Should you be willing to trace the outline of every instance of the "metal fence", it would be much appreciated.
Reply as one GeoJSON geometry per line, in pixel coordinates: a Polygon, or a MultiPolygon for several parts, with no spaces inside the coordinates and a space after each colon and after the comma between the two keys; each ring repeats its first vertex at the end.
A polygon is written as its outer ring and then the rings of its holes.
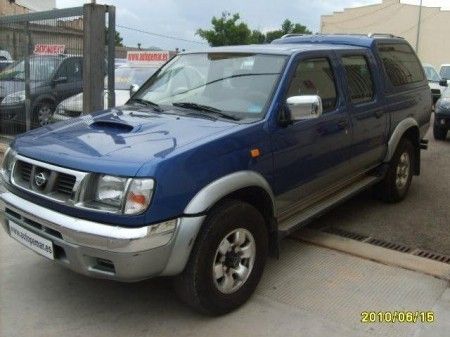
{"type": "MultiPolygon", "coordinates": [[[[0,136],[13,135],[38,127],[44,126],[54,121],[55,113],[63,107],[66,114],[63,119],[75,117],[83,111],[93,111],[104,107],[104,91],[114,84],[114,59],[115,7],[89,4],[81,7],[18,15],[0,17],[0,136]]],[[[114,105],[114,89],[109,96],[110,107],[114,105]]]]}

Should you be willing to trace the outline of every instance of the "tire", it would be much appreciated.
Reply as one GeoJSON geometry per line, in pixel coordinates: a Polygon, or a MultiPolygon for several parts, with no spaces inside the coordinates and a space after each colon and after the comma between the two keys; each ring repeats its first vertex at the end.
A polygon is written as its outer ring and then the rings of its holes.
{"type": "Polygon", "coordinates": [[[176,292],[181,300],[201,313],[212,315],[219,315],[227,313],[239,307],[250,298],[259,282],[263,272],[268,252],[268,236],[264,218],[258,210],[249,204],[236,200],[227,200],[211,210],[199,234],[184,272],[176,278],[174,284],[176,292]],[[241,253],[232,251],[235,243],[242,248],[241,253]],[[248,267],[247,272],[242,266],[248,267]],[[249,258],[238,257],[245,255],[249,258]],[[239,239],[245,237],[245,241],[239,239]],[[240,271],[239,275],[236,271],[240,271]]]}
{"type": "Polygon", "coordinates": [[[433,130],[433,134],[435,139],[438,140],[444,140],[446,139],[448,130],[437,125],[434,125],[433,130]]]}
{"type": "Polygon", "coordinates": [[[44,102],[39,102],[33,110],[33,116],[32,118],[34,127],[39,127],[47,125],[51,122],[52,117],[55,111],[55,106],[52,102],[46,101],[42,101],[44,102]]]}
{"type": "Polygon", "coordinates": [[[377,193],[384,202],[394,203],[402,201],[406,196],[409,190],[411,184],[413,173],[413,169],[416,158],[414,146],[412,145],[411,141],[404,137],[399,143],[392,159],[389,165],[388,171],[383,181],[379,184],[377,193]]]}

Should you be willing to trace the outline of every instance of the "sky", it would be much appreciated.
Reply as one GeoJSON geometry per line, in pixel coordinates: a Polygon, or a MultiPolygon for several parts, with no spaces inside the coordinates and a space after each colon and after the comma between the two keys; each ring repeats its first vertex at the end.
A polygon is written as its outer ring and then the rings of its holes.
{"type": "MultiPolygon", "coordinates": [[[[156,46],[163,49],[194,49],[205,46],[205,41],[195,34],[198,28],[207,29],[211,27],[211,17],[220,16],[223,11],[240,14],[243,21],[247,23],[251,29],[257,29],[264,31],[279,29],[283,21],[287,18],[293,22],[305,25],[314,32],[319,32],[320,16],[351,7],[380,3],[381,0],[230,0],[222,1],[204,0],[96,0],[100,3],[116,6],[116,25],[178,38],[184,40],[177,40],[150,35],[117,27],[127,46],[135,46],[139,43],[145,48],[156,46]]],[[[91,1],[81,0],[56,0],[57,8],[75,7],[91,1]]],[[[425,6],[440,6],[444,9],[450,10],[450,0],[422,0],[425,6]]],[[[402,3],[418,4],[420,0],[402,0],[402,3]]]]}

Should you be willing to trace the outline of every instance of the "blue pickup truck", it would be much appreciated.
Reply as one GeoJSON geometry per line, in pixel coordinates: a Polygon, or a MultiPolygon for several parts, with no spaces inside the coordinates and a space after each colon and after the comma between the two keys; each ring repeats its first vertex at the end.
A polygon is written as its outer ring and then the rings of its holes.
{"type": "Polygon", "coordinates": [[[409,44],[401,38],[390,36],[315,35],[311,36],[287,36],[269,45],[231,46],[179,54],[159,69],[123,106],[43,127],[21,135],[13,141],[3,160],[1,175],[7,191],[0,196],[0,221],[8,234],[29,248],[66,267],[88,276],[124,281],[135,281],[158,276],[173,276],[175,290],[184,301],[200,311],[212,314],[226,313],[243,304],[253,293],[262,275],[267,256],[277,256],[280,240],[334,206],[363,190],[374,187],[380,197],[389,202],[397,202],[406,197],[413,176],[420,173],[420,150],[427,148],[426,132],[429,127],[431,111],[431,94],[422,66],[409,44]]]}

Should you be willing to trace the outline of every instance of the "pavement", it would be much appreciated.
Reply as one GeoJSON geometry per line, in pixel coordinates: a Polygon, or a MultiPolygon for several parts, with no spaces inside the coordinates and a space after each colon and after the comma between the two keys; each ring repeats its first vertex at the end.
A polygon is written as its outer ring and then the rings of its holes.
{"type": "Polygon", "coordinates": [[[408,246],[412,248],[418,248],[431,251],[450,256],[450,132],[446,141],[434,141],[431,127],[426,136],[429,141],[429,150],[421,152],[422,156],[421,175],[414,178],[409,192],[406,199],[400,203],[390,205],[377,200],[372,195],[370,191],[359,195],[329,212],[309,225],[310,229],[320,230],[325,227],[336,228],[408,246]]]}
{"type": "MultiPolygon", "coordinates": [[[[293,239],[284,239],[279,260],[269,259],[263,278],[255,294],[245,306],[230,314],[215,318],[201,316],[179,302],[172,290],[170,279],[164,278],[128,284],[88,278],[74,273],[37,255],[13,240],[0,230],[0,337],[25,336],[172,336],[179,334],[186,336],[255,336],[358,337],[381,336],[448,337],[450,333],[450,291],[448,280],[398,266],[402,263],[375,263],[366,248],[358,248],[366,254],[357,254],[358,246],[350,254],[293,239]],[[430,323],[361,323],[362,311],[408,311],[433,312],[436,321],[430,323]]],[[[401,204],[387,205],[375,200],[367,193],[352,199],[311,224],[308,230],[331,226],[368,234],[388,240],[447,253],[450,239],[447,228],[450,212],[447,199],[449,193],[449,141],[436,143],[430,138],[430,150],[423,153],[422,175],[415,178],[408,198],[401,204]]],[[[390,251],[392,261],[400,261],[406,254],[390,251]]]]}

